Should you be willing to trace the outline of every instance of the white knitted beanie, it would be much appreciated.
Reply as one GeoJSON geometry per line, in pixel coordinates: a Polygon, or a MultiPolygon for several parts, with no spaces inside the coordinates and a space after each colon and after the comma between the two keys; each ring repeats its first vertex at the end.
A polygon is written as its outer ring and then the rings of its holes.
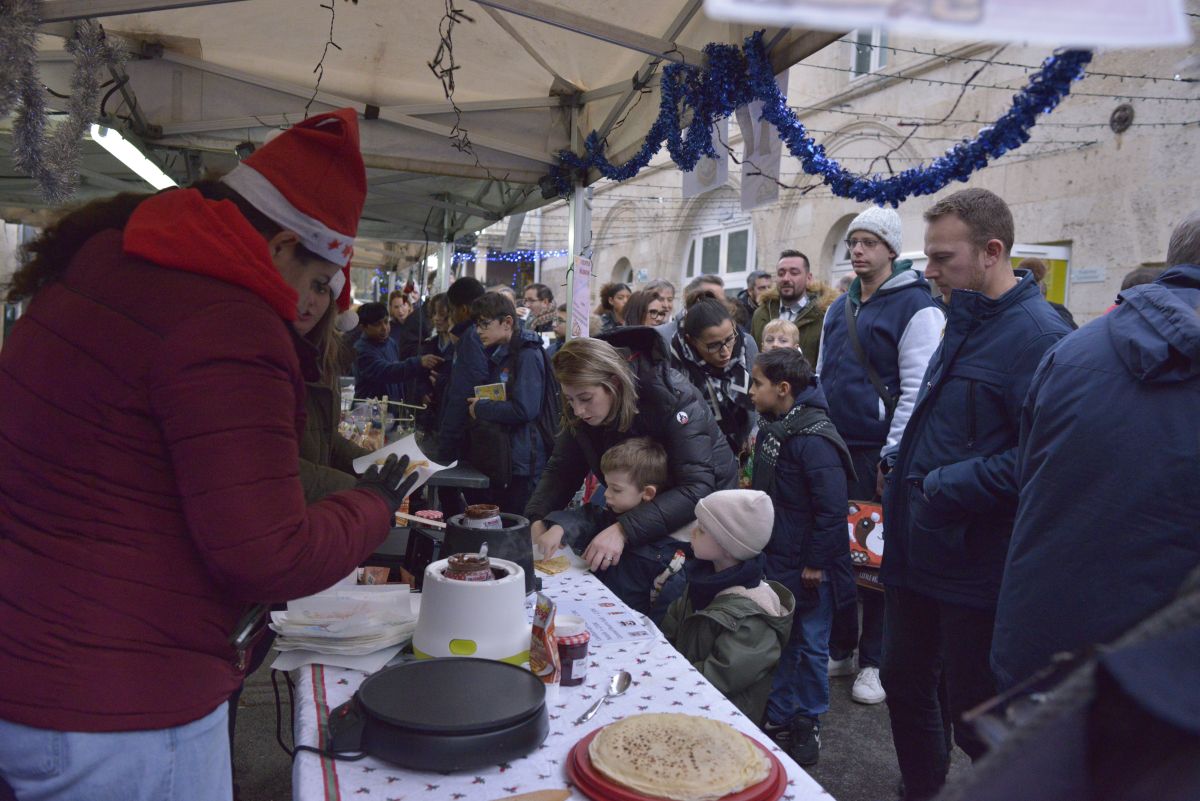
{"type": "Polygon", "coordinates": [[[901,254],[902,235],[900,218],[895,209],[873,206],[859,214],[852,222],[847,230],[847,239],[854,231],[864,231],[878,236],[897,255],[901,254]]]}
{"type": "Polygon", "coordinates": [[[774,513],[772,501],[766,493],[755,490],[720,490],[698,501],[695,512],[698,524],[721,545],[733,558],[743,561],[757,556],[768,543],[773,529],[774,513]]]}

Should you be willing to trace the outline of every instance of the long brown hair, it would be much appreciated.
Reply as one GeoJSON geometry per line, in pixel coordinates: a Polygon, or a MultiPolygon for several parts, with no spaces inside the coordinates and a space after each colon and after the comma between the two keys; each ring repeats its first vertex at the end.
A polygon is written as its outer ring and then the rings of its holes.
{"type": "Polygon", "coordinates": [[[317,365],[320,372],[320,383],[330,388],[337,397],[340,390],[340,373],[347,347],[343,338],[336,329],[335,325],[338,312],[336,299],[331,297],[327,309],[311,331],[305,336],[306,340],[314,346],[317,352],[317,365]]]}
{"type": "MultiPolygon", "coordinates": [[[[16,303],[33,296],[44,287],[61,280],[75,254],[85,242],[101,231],[112,229],[122,230],[138,205],[153,194],[123,193],[112,197],[92,201],[69,211],[34,240],[23,246],[24,262],[4,287],[8,303],[16,303]]],[[[267,241],[284,229],[259,211],[230,187],[216,180],[204,179],[191,186],[209,200],[229,200],[267,241]]],[[[322,258],[296,243],[296,256],[305,261],[322,258]]]]}

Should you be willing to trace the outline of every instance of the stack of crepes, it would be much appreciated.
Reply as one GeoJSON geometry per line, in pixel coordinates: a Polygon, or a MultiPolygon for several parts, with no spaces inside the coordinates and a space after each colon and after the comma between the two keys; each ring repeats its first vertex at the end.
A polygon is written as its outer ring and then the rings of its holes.
{"type": "Polygon", "coordinates": [[[364,655],[397,645],[411,638],[416,626],[416,614],[413,610],[408,585],[345,586],[341,585],[319,594],[288,602],[286,612],[271,612],[270,628],[280,635],[274,646],[281,651],[305,650],[323,654],[364,655]]]}
{"type": "Polygon", "coordinates": [[[643,714],[629,717],[605,727],[588,745],[588,755],[593,767],[606,778],[641,794],[684,801],[712,801],[756,785],[768,778],[770,765],[763,753],[749,738],[724,722],[683,714],[643,714]]]}

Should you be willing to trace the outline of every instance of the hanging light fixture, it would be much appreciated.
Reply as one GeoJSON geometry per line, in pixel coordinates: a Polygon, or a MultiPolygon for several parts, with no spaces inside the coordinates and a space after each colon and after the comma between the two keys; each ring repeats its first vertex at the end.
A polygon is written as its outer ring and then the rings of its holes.
{"type": "Polygon", "coordinates": [[[112,155],[136,173],[144,180],[158,190],[179,185],[134,145],[114,129],[92,124],[90,130],[91,139],[99,144],[112,155]]]}

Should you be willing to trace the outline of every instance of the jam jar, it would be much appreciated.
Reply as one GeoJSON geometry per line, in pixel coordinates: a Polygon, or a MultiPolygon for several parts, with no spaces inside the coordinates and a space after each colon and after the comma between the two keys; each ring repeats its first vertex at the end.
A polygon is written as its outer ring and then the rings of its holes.
{"type": "Polygon", "coordinates": [[[559,615],[555,623],[555,633],[561,666],[560,686],[576,686],[582,684],[586,677],[590,636],[584,620],[580,617],[572,615],[559,615]]]}

